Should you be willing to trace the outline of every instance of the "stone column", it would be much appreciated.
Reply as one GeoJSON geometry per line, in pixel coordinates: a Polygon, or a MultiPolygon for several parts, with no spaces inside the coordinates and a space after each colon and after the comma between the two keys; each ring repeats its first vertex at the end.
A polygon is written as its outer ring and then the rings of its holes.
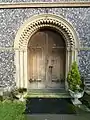
{"type": "Polygon", "coordinates": [[[28,70],[27,65],[27,50],[25,50],[24,53],[24,77],[23,75],[24,79],[24,88],[27,88],[28,86],[28,78],[27,73],[28,75],[28,71],[27,68],[28,70]]]}
{"type": "Polygon", "coordinates": [[[75,61],[78,61],[78,51],[75,47],[74,55],[75,57],[75,61]]]}
{"type": "Polygon", "coordinates": [[[16,71],[16,76],[15,77],[16,81],[16,85],[19,89],[20,85],[20,54],[19,50],[15,50],[15,59],[16,71]]]}
{"type": "Polygon", "coordinates": [[[65,89],[68,90],[67,77],[70,67],[70,51],[68,47],[66,50],[66,65],[65,78],[65,89]]]}
{"type": "Polygon", "coordinates": [[[23,88],[24,86],[24,82],[23,84],[24,78],[24,73],[23,75],[24,71],[24,58],[23,60],[24,57],[23,52],[24,51],[20,50],[20,87],[23,88]]]}
{"type": "Polygon", "coordinates": [[[74,53],[74,51],[72,49],[71,54],[71,66],[74,61],[74,56],[75,58],[74,53]]]}
{"type": "Polygon", "coordinates": [[[76,58],[77,60],[75,53],[76,55],[75,50],[75,48],[72,48],[71,51],[71,65],[75,60],[76,62],[76,58]]]}

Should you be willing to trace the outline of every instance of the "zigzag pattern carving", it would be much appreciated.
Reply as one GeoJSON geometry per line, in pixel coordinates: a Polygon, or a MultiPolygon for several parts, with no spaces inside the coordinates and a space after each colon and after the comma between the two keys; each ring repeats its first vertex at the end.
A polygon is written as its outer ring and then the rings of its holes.
{"type": "Polygon", "coordinates": [[[72,49],[75,48],[75,44],[72,33],[70,31],[64,24],[54,19],[46,18],[48,19],[41,19],[37,20],[26,27],[26,28],[21,35],[19,42],[19,48],[26,48],[29,40],[32,34],[38,30],[39,29],[44,27],[48,27],[57,29],[61,31],[62,33],[62,30],[65,35],[66,33],[67,38],[65,39],[66,45],[68,49],[72,49]]]}

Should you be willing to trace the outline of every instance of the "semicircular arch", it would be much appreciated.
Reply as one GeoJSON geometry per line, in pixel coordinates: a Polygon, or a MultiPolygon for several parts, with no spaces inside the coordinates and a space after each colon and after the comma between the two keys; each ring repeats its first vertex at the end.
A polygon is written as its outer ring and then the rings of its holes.
{"type": "Polygon", "coordinates": [[[15,36],[14,48],[20,48],[24,49],[27,48],[28,42],[30,39],[30,38],[34,32],[35,32],[39,29],[43,27],[49,27],[57,29],[57,30],[62,32],[63,34],[68,37],[65,39],[66,41],[66,45],[67,49],[73,49],[71,48],[78,49],[79,47],[78,38],[76,32],[71,24],[61,16],[57,16],[52,14],[42,14],[40,15],[36,15],[30,18],[22,25],[17,33],[16,38],[15,36]]]}
{"type": "MultiPolygon", "coordinates": [[[[61,16],[59,16],[52,14],[39,14],[41,15],[37,15],[33,16],[24,22],[24,23],[20,28],[17,33],[17,34],[15,38],[14,45],[15,53],[15,57],[16,73],[16,83],[17,87],[23,87],[27,88],[28,84],[28,79],[29,81],[28,74],[28,53],[28,43],[33,34],[39,30],[39,29],[47,27],[57,31],[62,35],[65,41],[66,45],[66,59],[65,74],[65,78],[67,78],[67,74],[70,69],[72,62],[77,60],[77,54],[79,47],[79,41],[76,32],[74,28],[66,19],[61,16]]],[[[65,81],[66,85],[67,87],[67,81],[65,81]]]]}

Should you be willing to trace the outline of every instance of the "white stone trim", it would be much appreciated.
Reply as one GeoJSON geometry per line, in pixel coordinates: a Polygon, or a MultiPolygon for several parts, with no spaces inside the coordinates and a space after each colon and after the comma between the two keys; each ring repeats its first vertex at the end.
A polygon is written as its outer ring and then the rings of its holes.
{"type": "Polygon", "coordinates": [[[65,2],[61,1],[62,2],[24,2],[10,3],[0,3],[0,7],[1,9],[4,8],[2,9],[6,8],[5,9],[9,8],[7,9],[12,8],[12,9],[19,8],[52,8],[57,7],[55,8],[62,7],[90,7],[90,2],[88,1],[76,1],[78,2],[74,1],[69,1],[65,2]]]}
{"type": "MultiPolygon", "coordinates": [[[[67,74],[73,61],[76,61],[77,55],[76,57],[77,53],[77,52],[79,48],[79,44],[78,40],[79,41],[76,33],[72,25],[66,20],[62,16],[58,16],[51,14],[39,14],[41,15],[36,15],[32,17],[25,22],[24,23],[20,28],[17,33],[14,44],[14,48],[16,49],[20,49],[20,72],[19,70],[20,74],[20,87],[26,87],[27,89],[28,81],[28,67],[27,62],[28,58],[27,53],[27,49],[28,43],[32,35],[40,29],[44,27],[48,27],[54,29],[60,33],[64,38],[66,45],[66,62],[67,60],[66,67],[66,75],[65,75],[67,79],[67,74]],[[24,54],[21,53],[24,52],[24,54]]],[[[17,63],[18,63],[18,58],[16,59],[17,63]]],[[[17,65],[16,63],[16,67],[17,69],[17,65]]],[[[16,73],[18,73],[17,71],[16,73]]]]}

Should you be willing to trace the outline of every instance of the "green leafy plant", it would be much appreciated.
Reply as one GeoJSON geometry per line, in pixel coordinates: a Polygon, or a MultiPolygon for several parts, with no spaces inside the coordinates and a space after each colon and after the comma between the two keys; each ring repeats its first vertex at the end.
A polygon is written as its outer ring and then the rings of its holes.
{"type": "Polygon", "coordinates": [[[68,74],[67,78],[69,89],[73,91],[73,92],[77,92],[82,90],[81,87],[82,83],[79,71],[78,66],[76,62],[73,62],[72,67],[71,65],[71,69],[68,74]]]}
{"type": "Polygon", "coordinates": [[[5,101],[0,101],[0,120],[27,120],[25,114],[24,114],[26,107],[26,102],[23,102],[15,100],[13,102],[10,100],[3,100],[5,101]]]}

